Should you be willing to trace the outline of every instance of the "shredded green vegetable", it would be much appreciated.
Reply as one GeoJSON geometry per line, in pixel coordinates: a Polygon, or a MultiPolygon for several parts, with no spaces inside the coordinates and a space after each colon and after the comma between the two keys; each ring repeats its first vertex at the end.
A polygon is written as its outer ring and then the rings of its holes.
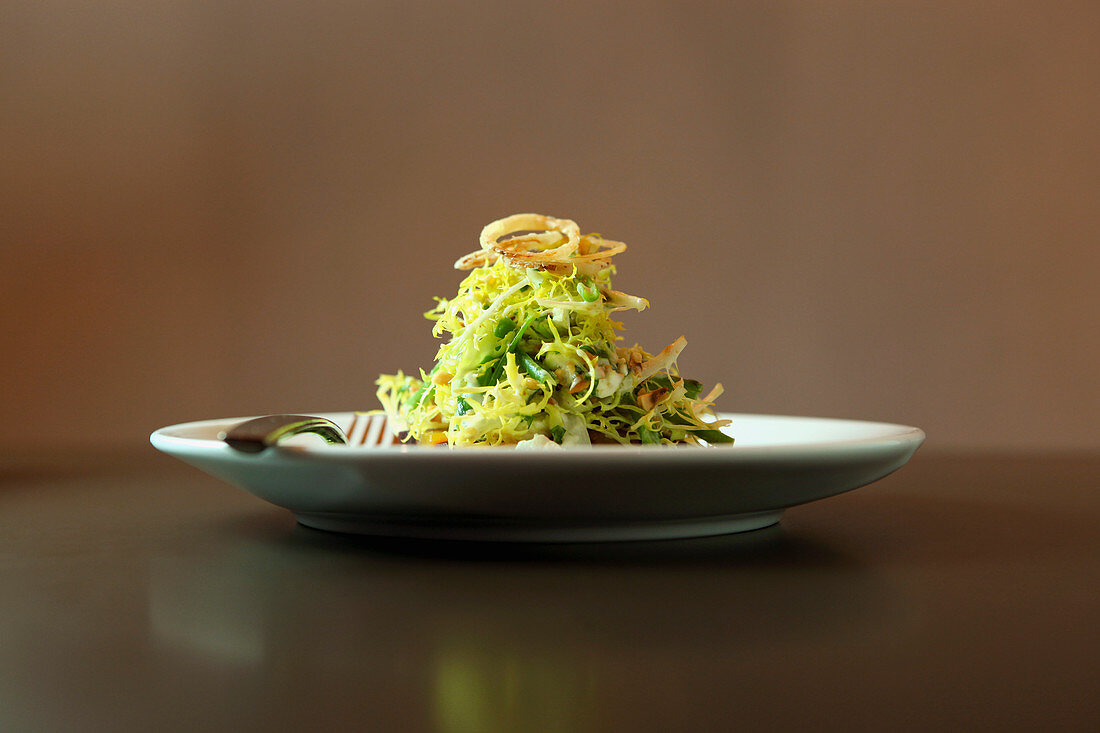
{"type": "Polygon", "coordinates": [[[626,308],[644,309],[648,302],[611,290],[612,266],[561,269],[518,266],[503,255],[471,269],[453,298],[440,300],[425,316],[434,322],[433,335],[447,339],[437,353],[433,369],[416,377],[400,373],[379,377],[377,393],[385,411],[410,440],[428,444],[447,443],[452,446],[634,444],[719,444],[734,440],[718,429],[727,423],[714,417],[712,401],[721,391],[721,384],[705,397],[700,397],[702,384],[679,375],[675,359],[685,342],[681,339],[655,357],[637,347],[616,347],[622,325],[610,317],[615,310],[626,308]]]}

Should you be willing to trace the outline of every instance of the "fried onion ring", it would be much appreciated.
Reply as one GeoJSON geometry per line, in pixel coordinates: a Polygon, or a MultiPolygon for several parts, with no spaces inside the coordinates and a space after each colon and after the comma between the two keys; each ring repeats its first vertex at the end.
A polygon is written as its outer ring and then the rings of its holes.
{"type": "Polygon", "coordinates": [[[501,254],[515,256],[524,255],[532,259],[548,261],[565,258],[576,252],[580,243],[580,234],[578,225],[574,221],[530,213],[512,215],[492,222],[484,227],[479,238],[482,249],[495,251],[501,254]],[[553,249],[543,249],[532,252],[522,245],[534,243],[545,244],[544,232],[558,232],[566,237],[566,242],[553,249]],[[501,242],[502,238],[509,234],[524,231],[538,232],[534,234],[523,234],[501,242]]]}
{"type": "Polygon", "coordinates": [[[460,270],[468,270],[488,264],[492,264],[497,260],[498,256],[495,252],[483,250],[476,250],[465,255],[455,261],[454,268],[460,270]]]}
{"type": "Polygon", "coordinates": [[[576,222],[533,213],[512,215],[492,222],[482,229],[479,239],[482,249],[466,254],[454,263],[455,269],[466,270],[495,262],[501,256],[512,267],[544,270],[559,274],[570,273],[575,267],[578,274],[593,275],[609,266],[611,257],[624,251],[626,247],[625,243],[604,239],[598,235],[580,235],[576,222]]]}

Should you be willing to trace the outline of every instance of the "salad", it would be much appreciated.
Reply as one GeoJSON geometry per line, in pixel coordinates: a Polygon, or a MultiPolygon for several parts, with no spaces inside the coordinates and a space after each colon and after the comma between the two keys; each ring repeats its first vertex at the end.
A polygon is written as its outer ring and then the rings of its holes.
{"type": "Polygon", "coordinates": [[[686,345],[683,336],[654,355],[636,346],[617,346],[622,325],[611,317],[618,310],[647,308],[647,300],[611,289],[612,258],[626,249],[626,245],[594,234],[581,234],[575,221],[536,214],[517,214],[489,223],[480,234],[481,248],[456,260],[455,268],[469,272],[452,299],[436,298],[437,305],[424,315],[434,322],[433,335],[447,338],[428,373],[384,375],[377,380],[378,397],[396,432],[403,432],[405,440],[430,445],[550,448],[598,443],[715,445],[734,441],[718,429],[729,422],[715,418],[712,401],[723,392],[720,383],[703,396],[701,382],[680,377],[676,360],[686,345]]]}

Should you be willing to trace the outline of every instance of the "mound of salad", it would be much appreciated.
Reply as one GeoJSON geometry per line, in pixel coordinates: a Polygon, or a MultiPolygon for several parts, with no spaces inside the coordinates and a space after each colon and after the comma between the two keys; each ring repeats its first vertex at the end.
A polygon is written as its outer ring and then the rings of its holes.
{"type": "Polygon", "coordinates": [[[647,308],[647,300],[611,289],[612,258],[626,249],[626,245],[594,234],[581,234],[575,221],[536,214],[517,214],[489,223],[480,234],[481,248],[456,260],[456,269],[469,271],[454,298],[442,299],[425,316],[434,322],[433,335],[446,338],[430,371],[413,375],[382,375],[377,381],[379,400],[394,429],[406,440],[430,445],[550,448],[600,444],[679,444],[712,445],[734,442],[719,429],[729,422],[715,417],[713,402],[723,391],[719,383],[703,397],[701,382],[680,377],[676,361],[687,342],[682,336],[654,356],[637,346],[617,346],[622,325],[611,317],[618,310],[647,308]]]}

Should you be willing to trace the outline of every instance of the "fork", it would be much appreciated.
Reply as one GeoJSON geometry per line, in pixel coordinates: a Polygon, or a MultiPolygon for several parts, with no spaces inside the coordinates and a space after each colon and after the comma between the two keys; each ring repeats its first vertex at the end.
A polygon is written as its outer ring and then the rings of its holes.
{"type": "Polygon", "coordinates": [[[231,447],[242,452],[257,453],[276,445],[286,438],[305,433],[315,433],[331,444],[355,445],[376,447],[401,442],[392,430],[385,414],[356,412],[346,432],[337,424],[325,418],[310,416],[285,414],[269,415],[244,421],[218,436],[231,447]],[[357,438],[354,433],[361,431],[357,438]]]}
{"type": "Polygon", "coordinates": [[[382,413],[367,413],[355,412],[346,433],[348,445],[379,446],[399,444],[402,442],[398,435],[394,432],[386,414],[382,413]],[[355,434],[360,425],[361,418],[361,433],[357,439],[355,434]]]}

